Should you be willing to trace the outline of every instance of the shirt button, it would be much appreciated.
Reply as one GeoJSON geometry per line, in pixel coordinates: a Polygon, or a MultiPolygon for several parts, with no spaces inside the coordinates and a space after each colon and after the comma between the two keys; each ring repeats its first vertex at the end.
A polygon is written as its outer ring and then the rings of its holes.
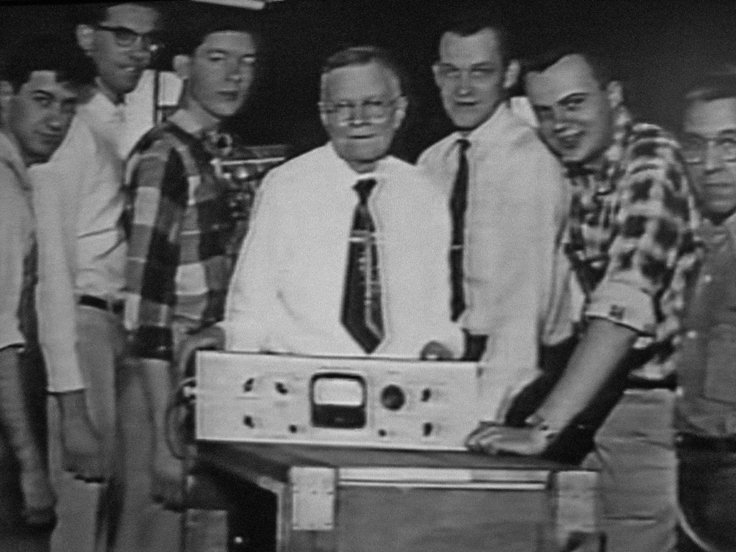
{"type": "Polygon", "coordinates": [[[686,338],[691,339],[696,339],[698,336],[698,332],[695,330],[690,330],[686,332],[686,338]]]}
{"type": "Polygon", "coordinates": [[[707,284],[711,283],[713,279],[712,275],[708,274],[704,274],[706,275],[703,275],[702,280],[705,284],[707,284]]]}

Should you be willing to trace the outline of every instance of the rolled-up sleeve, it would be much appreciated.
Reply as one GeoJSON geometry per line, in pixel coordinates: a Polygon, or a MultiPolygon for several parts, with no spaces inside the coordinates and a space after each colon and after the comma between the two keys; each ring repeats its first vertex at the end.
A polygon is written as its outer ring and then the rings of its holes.
{"type": "Polygon", "coordinates": [[[619,184],[622,200],[617,216],[620,230],[610,248],[610,262],[605,276],[591,297],[586,313],[588,317],[603,318],[645,334],[654,334],[657,321],[657,299],[671,279],[685,235],[690,226],[688,185],[683,166],[678,160],[672,141],[665,136],[645,136],[637,141],[631,152],[631,161],[619,184]]]}

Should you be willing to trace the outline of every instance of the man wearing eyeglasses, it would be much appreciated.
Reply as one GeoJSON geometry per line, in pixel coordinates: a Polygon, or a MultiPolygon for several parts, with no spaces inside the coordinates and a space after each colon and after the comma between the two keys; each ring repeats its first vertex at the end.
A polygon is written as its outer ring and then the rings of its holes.
{"type": "Polygon", "coordinates": [[[79,481],[111,481],[120,449],[116,431],[116,382],[126,356],[126,334],[122,324],[124,274],[127,244],[121,222],[124,203],[122,188],[123,160],[131,143],[124,118],[125,96],[133,90],[158,47],[159,9],[145,2],[120,2],[80,6],[82,19],[75,32],[78,45],[93,61],[97,74],[94,86],[80,106],[65,140],[48,163],[34,167],[30,172],[34,187],[34,207],[38,221],[39,265],[38,305],[39,315],[39,338],[48,374],[48,388],[53,397],[49,404],[49,427],[51,470],[57,485],[59,522],[51,538],[52,550],[106,549],[113,496],[121,481],[110,485],[99,506],[97,485],[85,485],[79,481]]]}
{"type": "MultiPolygon", "coordinates": [[[[507,100],[508,91],[517,81],[519,62],[510,56],[507,33],[504,27],[486,13],[473,12],[453,21],[441,36],[438,61],[432,67],[444,109],[457,130],[429,148],[419,157],[418,164],[432,176],[436,187],[444,196],[453,221],[453,235],[449,258],[452,273],[451,296],[451,315],[464,329],[466,343],[464,356],[468,361],[481,359],[491,367],[487,381],[483,381],[486,410],[484,417],[489,420],[501,420],[512,396],[537,373],[538,350],[555,278],[554,252],[564,219],[565,187],[558,164],[527,123],[513,113],[507,100]]],[[[448,255],[444,252],[435,262],[446,262],[448,255]]],[[[565,337],[564,333],[560,336],[545,336],[549,341],[565,337]]]]}
{"type": "Polygon", "coordinates": [[[449,319],[449,277],[447,264],[442,258],[449,242],[449,222],[443,198],[418,169],[387,154],[394,134],[403,122],[407,104],[398,67],[385,51],[368,45],[336,52],[324,63],[321,80],[320,117],[331,141],[269,172],[261,188],[251,230],[243,244],[230,287],[224,321],[201,342],[233,350],[320,355],[452,358],[461,353],[460,332],[449,319]]]}
{"type": "Polygon", "coordinates": [[[703,219],[697,233],[701,247],[697,273],[692,279],[677,366],[678,380],[681,390],[676,399],[677,448],[679,461],[679,500],[682,513],[681,526],[689,538],[677,548],[683,552],[736,549],[736,514],[730,506],[736,496],[736,329],[736,188],[736,74],[732,65],[699,78],[687,94],[682,129],[683,155],[689,169],[703,219]]]}

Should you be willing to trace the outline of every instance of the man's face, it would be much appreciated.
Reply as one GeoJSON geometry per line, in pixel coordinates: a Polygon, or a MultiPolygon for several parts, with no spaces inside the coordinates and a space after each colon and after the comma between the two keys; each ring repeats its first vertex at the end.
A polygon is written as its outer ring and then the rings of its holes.
{"type": "Polygon", "coordinates": [[[504,88],[512,86],[516,80],[518,66],[515,62],[505,68],[496,33],[490,29],[484,29],[473,35],[462,36],[449,32],[442,36],[439,48],[439,60],[433,67],[435,81],[439,89],[445,111],[456,127],[462,130],[470,131],[489,119],[505,96],[504,88]]]}
{"type": "Polygon", "coordinates": [[[108,8],[105,20],[95,26],[80,25],[77,36],[81,48],[90,55],[96,66],[101,88],[114,101],[135,89],[144,70],[151,62],[152,55],[150,47],[151,40],[156,40],[159,16],[156,10],[146,6],[133,4],[120,4],[108,8]]]}
{"type": "Polygon", "coordinates": [[[55,71],[34,71],[18,91],[7,98],[5,121],[7,130],[19,147],[22,156],[27,165],[46,162],[61,143],[71,123],[76,108],[77,98],[77,90],[66,83],[57,83],[55,71]]]}
{"type": "Polygon", "coordinates": [[[736,211],[736,97],[707,100],[699,100],[690,104],[685,113],[683,125],[683,152],[690,170],[701,208],[706,216],[725,217],[736,211]]]}
{"type": "Polygon", "coordinates": [[[253,82],[256,58],[256,45],[251,35],[241,31],[223,31],[209,34],[197,48],[192,56],[187,59],[180,74],[187,82],[185,92],[185,106],[197,118],[203,126],[208,127],[234,115],[243,105],[253,82]]]}
{"type": "Polygon", "coordinates": [[[335,69],[323,76],[322,87],[321,116],[323,124],[338,155],[358,172],[373,170],[376,162],[387,154],[395,133],[404,118],[407,100],[401,95],[397,79],[388,69],[375,61],[364,65],[347,66],[335,69]]]}
{"type": "Polygon", "coordinates": [[[584,163],[596,161],[612,143],[614,110],[620,100],[618,84],[614,82],[604,87],[596,80],[590,66],[582,56],[574,54],[562,58],[542,72],[529,72],[526,77],[526,92],[538,118],[540,134],[549,147],[566,163],[584,163]]]}

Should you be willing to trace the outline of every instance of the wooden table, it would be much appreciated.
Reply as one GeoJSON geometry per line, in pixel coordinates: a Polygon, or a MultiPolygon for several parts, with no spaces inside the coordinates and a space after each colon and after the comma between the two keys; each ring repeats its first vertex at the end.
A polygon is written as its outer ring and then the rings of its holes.
{"type": "Polygon", "coordinates": [[[298,552],[429,552],[450,551],[518,552],[601,551],[595,488],[597,480],[596,473],[533,458],[493,457],[464,452],[402,451],[293,445],[200,442],[189,480],[187,552],[203,552],[203,539],[196,536],[204,528],[209,530],[208,552],[230,550],[298,552]],[[212,511],[222,511],[221,538],[213,540],[212,511]]]}

